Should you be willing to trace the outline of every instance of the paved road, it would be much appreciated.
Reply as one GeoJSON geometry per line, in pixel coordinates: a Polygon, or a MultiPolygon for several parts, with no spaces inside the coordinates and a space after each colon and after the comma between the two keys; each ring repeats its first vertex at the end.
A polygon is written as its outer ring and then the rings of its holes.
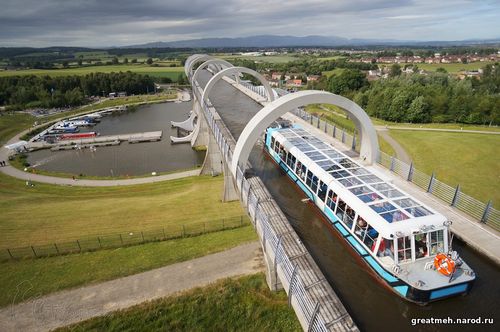
{"type": "Polygon", "coordinates": [[[220,279],[256,273],[263,269],[262,253],[258,242],[252,242],[218,253],[134,275],[94,285],[59,292],[30,301],[0,309],[0,331],[47,331],[122,309],[147,301],[167,296],[196,287],[208,285],[220,279]]]}
{"type": "Polygon", "coordinates": [[[377,132],[394,150],[397,158],[402,161],[408,164],[412,163],[411,162],[411,158],[406,151],[395,139],[391,137],[387,129],[383,127],[376,127],[377,132]]]}

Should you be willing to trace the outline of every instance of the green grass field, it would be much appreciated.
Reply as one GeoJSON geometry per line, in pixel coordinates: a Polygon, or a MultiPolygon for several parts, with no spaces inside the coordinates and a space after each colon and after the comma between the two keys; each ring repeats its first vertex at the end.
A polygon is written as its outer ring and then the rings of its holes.
{"type": "Polygon", "coordinates": [[[238,55],[222,54],[218,54],[217,57],[224,59],[230,62],[231,59],[241,59],[248,60],[265,63],[286,63],[292,61],[298,60],[301,58],[297,56],[286,55],[266,56],[252,56],[238,55]]]}
{"type": "Polygon", "coordinates": [[[302,331],[300,324],[293,311],[287,304],[287,297],[285,291],[271,292],[267,286],[263,273],[236,279],[227,279],[216,283],[205,288],[199,288],[183,293],[178,296],[161,299],[146,303],[70,326],[56,331],[73,331],[77,330],[94,331],[256,331],[302,331]]]}
{"type": "Polygon", "coordinates": [[[257,236],[252,226],[248,225],[244,227],[197,236],[114,249],[30,260],[10,261],[0,263],[0,307],[64,289],[100,282],[138,273],[178,262],[189,260],[194,258],[229,249],[243,243],[256,240],[257,236]]]}
{"type": "Polygon", "coordinates": [[[331,76],[335,74],[336,75],[337,75],[343,72],[346,69],[341,68],[338,68],[328,71],[321,72],[323,73],[321,74],[329,78],[331,76]]]}
{"type": "Polygon", "coordinates": [[[459,133],[390,130],[390,135],[398,141],[413,158],[416,168],[430,175],[434,171],[438,179],[452,186],[461,185],[463,192],[484,202],[492,198],[495,207],[499,208],[500,198],[500,192],[498,188],[500,184],[500,176],[499,172],[500,166],[500,135],[494,135],[459,133]]]}
{"type": "Polygon", "coordinates": [[[137,232],[156,229],[177,230],[182,232],[182,224],[187,226],[207,222],[220,222],[222,218],[237,217],[245,214],[239,202],[221,203],[223,177],[203,176],[186,178],[158,183],[123,187],[69,187],[37,183],[34,187],[27,187],[24,181],[1,175],[0,177],[0,222],[0,248],[16,247],[32,244],[43,244],[73,240],[121,232],[137,232]]]}
{"type": "Polygon", "coordinates": [[[14,136],[18,133],[32,126],[36,120],[34,119],[36,118],[28,114],[23,114],[19,113],[13,114],[6,114],[0,113],[0,144],[5,144],[10,138],[14,136]]]}
{"type": "Polygon", "coordinates": [[[168,77],[177,79],[178,75],[184,73],[183,67],[177,67],[161,66],[155,67],[142,64],[129,64],[127,65],[114,65],[92,66],[62,69],[38,69],[16,70],[6,70],[0,71],[0,77],[20,75],[36,75],[41,76],[45,75],[54,76],[81,75],[85,75],[90,73],[99,72],[105,73],[130,71],[136,73],[158,77],[168,77]]]}
{"type": "MultiPolygon", "coordinates": [[[[449,63],[451,64],[444,63],[434,64],[420,63],[416,64],[418,68],[428,71],[435,72],[438,68],[442,68],[446,69],[448,73],[455,74],[459,73],[459,72],[464,70],[468,71],[473,70],[477,70],[484,67],[489,64],[495,64],[491,61],[486,61],[484,62],[476,62],[464,64],[462,63],[449,63]]],[[[392,66],[389,64],[379,64],[383,67],[388,66],[392,66]]],[[[401,67],[404,67],[404,64],[401,64],[401,67]]]]}

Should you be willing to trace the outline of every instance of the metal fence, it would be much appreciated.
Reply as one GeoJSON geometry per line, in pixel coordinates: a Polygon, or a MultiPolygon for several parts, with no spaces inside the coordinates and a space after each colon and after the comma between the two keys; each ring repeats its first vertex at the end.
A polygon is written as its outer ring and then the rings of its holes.
{"type": "Polygon", "coordinates": [[[171,227],[119,233],[108,234],[84,238],[62,242],[58,242],[42,245],[35,245],[13,248],[8,248],[0,250],[0,260],[4,261],[13,259],[36,258],[86,252],[141,244],[158,241],[162,241],[179,238],[195,236],[223,230],[238,228],[248,225],[246,216],[238,216],[213,221],[171,226],[171,227]]]}
{"type": "MultiPolygon", "coordinates": [[[[437,179],[434,174],[430,175],[418,170],[411,164],[407,164],[379,150],[379,156],[378,163],[407,180],[413,183],[452,206],[467,214],[477,220],[485,224],[500,232],[500,212],[493,207],[491,201],[484,203],[462,192],[460,185],[453,187],[437,179]]],[[[355,135],[348,134],[345,129],[330,124],[309,113],[302,109],[296,109],[291,112],[306,121],[347,145],[353,150],[359,151],[359,146],[355,135]]]]}

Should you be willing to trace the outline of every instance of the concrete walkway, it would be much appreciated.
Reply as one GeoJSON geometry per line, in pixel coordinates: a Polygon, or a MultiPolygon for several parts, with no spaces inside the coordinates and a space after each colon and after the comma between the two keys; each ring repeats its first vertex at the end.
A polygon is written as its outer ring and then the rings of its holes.
{"type": "Polygon", "coordinates": [[[208,285],[220,279],[256,273],[263,269],[262,253],[258,242],[252,242],[218,253],[134,275],[90,286],[59,292],[30,301],[10,306],[0,310],[0,331],[47,331],[122,309],[147,301],[167,296],[196,287],[208,285]]]}
{"type": "Polygon", "coordinates": [[[376,127],[377,132],[394,150],[397,158],[402,161],[408,164],[412,163],[411,162],[411,158],[403,147],[389,134],[388,129],[384,128],[376,127]]]}

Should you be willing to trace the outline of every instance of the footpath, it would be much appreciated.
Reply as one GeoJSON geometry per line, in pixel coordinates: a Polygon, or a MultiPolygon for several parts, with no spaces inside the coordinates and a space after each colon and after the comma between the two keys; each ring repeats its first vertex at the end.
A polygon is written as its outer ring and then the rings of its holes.
{"type": "Polygon", "coordinates": [[[6,332],[23,331],[48,331],[82,321],[93,317],[105,315],[113,311],[124,309],[148,301],[168,296],[197,287],[205,286],[220,279],[252,274],[262,271],[264,266],[260,244],[256,241],[221,252],[137,274],[97,284],[69,290],[62,291],[25,302],[0,309],[0,331],[6,332]]]}

